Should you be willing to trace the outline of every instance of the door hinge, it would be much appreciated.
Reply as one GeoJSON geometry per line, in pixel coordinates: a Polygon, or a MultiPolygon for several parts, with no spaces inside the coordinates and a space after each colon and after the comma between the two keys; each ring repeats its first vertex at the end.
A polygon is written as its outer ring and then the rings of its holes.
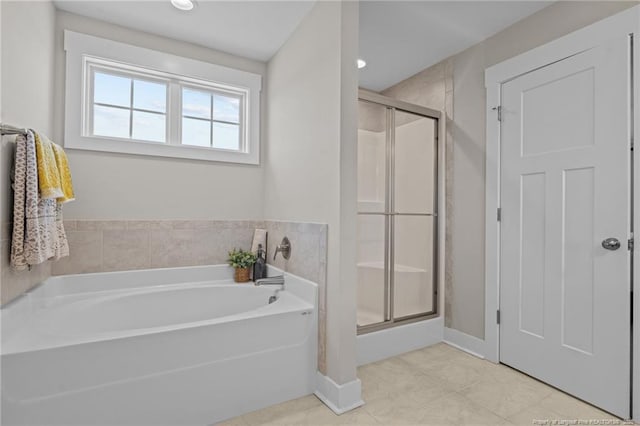
{"type": "Polygon", "coordinates": [[[500,310],[497,310],[496,313],[496,320],[497,324],[500,324],[501,317],[500,316],[500,310]]]}
{"type": "Polygon", "coordinates": [[[497,112],[497,119],[498,121],[502,121],[502,108],[499,104],[499,106],[494,107],[491,109],[497,112]]]}
{"type": "Polygon", "coordinates": [[[497,208],[497,221],[500,222],[501,220],[501,208],[497,208]]]}
{"type": "Polygon", "coordinates": [[[629,251],[633,251],[634,249],[634,236],[632,232],[631,235],[629,239],[628,240],[628,249],[629,251]]]}

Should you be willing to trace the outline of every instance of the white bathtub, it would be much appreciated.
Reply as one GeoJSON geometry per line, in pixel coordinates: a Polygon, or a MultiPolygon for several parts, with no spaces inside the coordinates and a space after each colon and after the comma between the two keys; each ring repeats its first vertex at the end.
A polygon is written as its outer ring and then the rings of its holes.
{"type": "MultiPolygon", "coordinates": [[[[209,424],[313,392],[317,361],[317,289],[315,284],[286,273],[286,289],[272,305],[267,302],[276,288],[232,283],[232,270],[224,265],[54,277],[2,310],[2,424],[157,424],[186,425],[209,424]]],[[[270,268],[270,274],[280,274],[275,268],[270,268]]]]}

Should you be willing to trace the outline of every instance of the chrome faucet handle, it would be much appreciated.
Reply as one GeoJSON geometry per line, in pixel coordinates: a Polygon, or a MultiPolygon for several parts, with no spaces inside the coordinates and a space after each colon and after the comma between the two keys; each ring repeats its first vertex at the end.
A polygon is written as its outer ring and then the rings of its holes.
{"type": "Polygon", "coordinates": [[[291,244],[288,238],[288,237],[285,236],[279,245],[277,245],[275,250],[273,260],[275,260],[278,253],[282,253],[282,257],[286,260],[290,259],[291,253],[291,244]]]}

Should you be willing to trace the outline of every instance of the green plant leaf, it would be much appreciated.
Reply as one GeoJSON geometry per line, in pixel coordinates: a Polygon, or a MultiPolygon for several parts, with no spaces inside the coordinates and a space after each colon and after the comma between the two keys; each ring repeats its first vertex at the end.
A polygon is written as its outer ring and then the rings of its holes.
{"type": "Polygon", "coordinates": [[[228,252],[229,257],[227,261],[229,265],[235,268],[247,268],[252,266],[257,260],[257,256],[252,252],[234,248],[234,249],[228,252]]]}

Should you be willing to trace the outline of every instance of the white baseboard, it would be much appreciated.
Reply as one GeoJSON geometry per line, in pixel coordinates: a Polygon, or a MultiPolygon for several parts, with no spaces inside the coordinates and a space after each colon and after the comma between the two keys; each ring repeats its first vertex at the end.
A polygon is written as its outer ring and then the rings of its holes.
{"type": "Polygon", "coordinates": [[[374,362],[432,345],[443,341],[444,329],[444,321],[442,317],[432,319],[390,328],[357,336],[357,362],[358,366],[374,362]]]}
{"type": "Polygon", "coordinates": [[[357,378],[350,382],[340,385],[336,383],[330,378],[317,371],[315,395],[334,412],[339,415],[356,408],[365,404],[361,397],[361,381],[357,378]]]}
{"type": "Polygon", "coordinates": [[[450,345],[466,352],[477,357],[484,359],[484,353],[485,341],[457,330],[446,327],[444,329],[444,342],[450,345]]]}

